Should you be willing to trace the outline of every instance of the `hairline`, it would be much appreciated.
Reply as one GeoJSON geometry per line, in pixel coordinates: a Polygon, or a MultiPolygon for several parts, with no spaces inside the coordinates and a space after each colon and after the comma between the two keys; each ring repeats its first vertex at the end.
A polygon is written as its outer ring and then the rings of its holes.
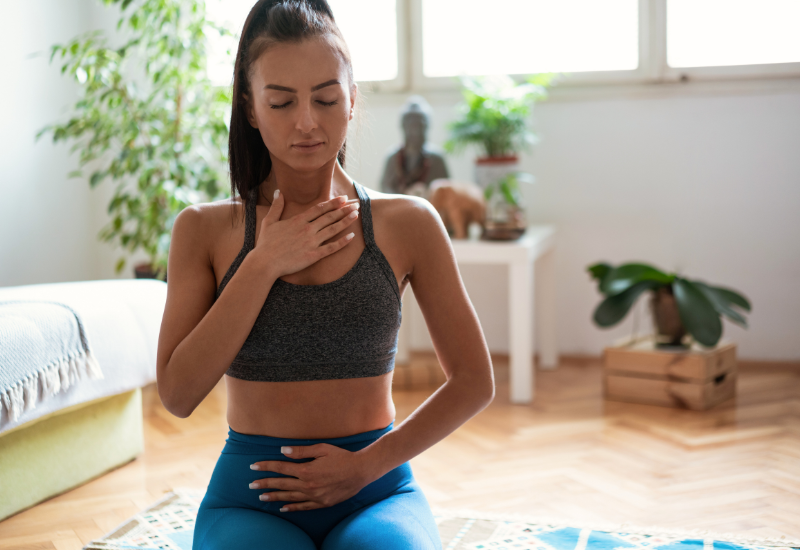
{"type": "Polygon", "coordinates": [[[248,46],[248,50],[251,50],[258,42],[265,43],[262,48],[257,57],[249,61],[245,70],[249,87],[252,87],[252,73],[255,63],[273,46],[279,44],[299,44],[306,41],[315,40],[323,41],[340,60],[343,64],[345,69],[345,73],[349,82],[349,89],[355,88],[355,80],[353,76],[352,66],[352,62],[348,59],[339,43],[341,40],[335,33],[327,31],[315,35],[303,37],[299,39],[285,40],[278,40],[268,36],[259,36],[254,38],[248,46]]]}

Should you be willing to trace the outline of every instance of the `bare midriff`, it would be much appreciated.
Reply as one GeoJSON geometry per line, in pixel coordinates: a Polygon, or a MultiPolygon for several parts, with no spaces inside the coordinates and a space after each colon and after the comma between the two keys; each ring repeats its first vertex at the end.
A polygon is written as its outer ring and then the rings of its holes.
{"type": "Polygon", "coordinates": [[[285,382],[269,382],[249,381],[225,376],[228,399],[227,418],[229,426],[238,433],[288,438],[316,439],[342,437],[384,428],[394,420],[396,411],[391,394],[392,372],[379,376],[358,378],[285,382]]]}

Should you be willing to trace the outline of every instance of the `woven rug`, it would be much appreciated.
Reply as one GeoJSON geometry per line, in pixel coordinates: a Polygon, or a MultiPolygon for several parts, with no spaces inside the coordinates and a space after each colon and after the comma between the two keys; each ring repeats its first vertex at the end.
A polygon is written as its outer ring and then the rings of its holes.
{"type": "MultiPolygon", "coordinates": [[[[701,530],[680,530],[651,527],[638,527],[627,525],[579,525],[559,520],[530,517],[518,514],[496,514],[465,510],[432,508],[445,550],[800,550],[800,541],[784,537],[755,539],[744,535],[712,533],[701,530]]],[[[83,550],[135,549],[191,550],[194,521],[204,492],[190,489],[181,489],[170,493],[147,509],[134,516],[103,537],[88,544],[83,550]]]]}

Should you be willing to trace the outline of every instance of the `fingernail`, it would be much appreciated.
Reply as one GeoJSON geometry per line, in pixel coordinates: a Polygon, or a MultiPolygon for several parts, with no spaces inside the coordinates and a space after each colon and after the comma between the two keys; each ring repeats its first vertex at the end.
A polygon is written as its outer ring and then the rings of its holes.
{"type": "Polygon", "coordinates": [[[258,485],[254,482],[252,483],[250,483],[249,486],[250,489],[257,489],[258,487],[258,485]]]}
{"type": "Polygon", "coordinates": [[[276,189],[273,196],[273,200],[277,199],[279,195],[279,189],[276,189]]]}
{"type": "Polygon", "coordinates": [[[353,234],[352,232],[347,235],[346,234],[346,239],[350,240],[351,239],[354,237],[354,232],[353,234]]]}
{"type": "Polygon", "coordinates": [[[251,464],[250,467],[253,470],[258,470],[260,469],[258,465],[254,464],[251,464]]]}
{"type": "Polygon", "coordinates": [[[290,447],[281,447],[281,452],[284,454],[291,454],[292,452],[292,448],[290,447]]]}
{"type": "Polygon", "coordinates": [[[267,494],[263,494],[259,496],[259,499],[262,501],[268,501],[270,498],[271,497],[267,494]]]}
{"type": "Polygon", "coordinates": [[[280,508],[280,512],[287,512],[288,510],[285,506],[280,508]]]}

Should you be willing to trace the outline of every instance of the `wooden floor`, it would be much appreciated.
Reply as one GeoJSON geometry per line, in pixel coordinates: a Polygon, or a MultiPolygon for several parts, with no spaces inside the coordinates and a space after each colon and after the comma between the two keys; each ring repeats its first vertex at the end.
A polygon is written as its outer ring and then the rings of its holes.
{"type": "MultiPolygon", "coordinates": [[[[747,534],[756,537],[800,537],[800,365],[741,363],[736,398],[705,413],[602,400],[599,358],[565,358],[556,371],[536,371],[536,396],[532,405],[509,404],[506,357],[494,357],[498,393],[493,403],[447,438],[411,461],[412,469],[432,506],[497,512],[504,511],[563,518],[571,521],[614,522],[747,534]]],[[[0,522],[0,548],[37,549],[80,549],[83,544],[102,535],[174,487],[205,487],[226,436],[224,387],[219,386],[189,419],[177,419],[164,410],[153,387],[145,389],[145,453],[135,461],[78,488],[0,522]]],[[[398,424],[432,393],[433,389],[394,391],[398,424]]],[[[435,356],[415,354],[418,366],[435,360],[435,356]]]]}

